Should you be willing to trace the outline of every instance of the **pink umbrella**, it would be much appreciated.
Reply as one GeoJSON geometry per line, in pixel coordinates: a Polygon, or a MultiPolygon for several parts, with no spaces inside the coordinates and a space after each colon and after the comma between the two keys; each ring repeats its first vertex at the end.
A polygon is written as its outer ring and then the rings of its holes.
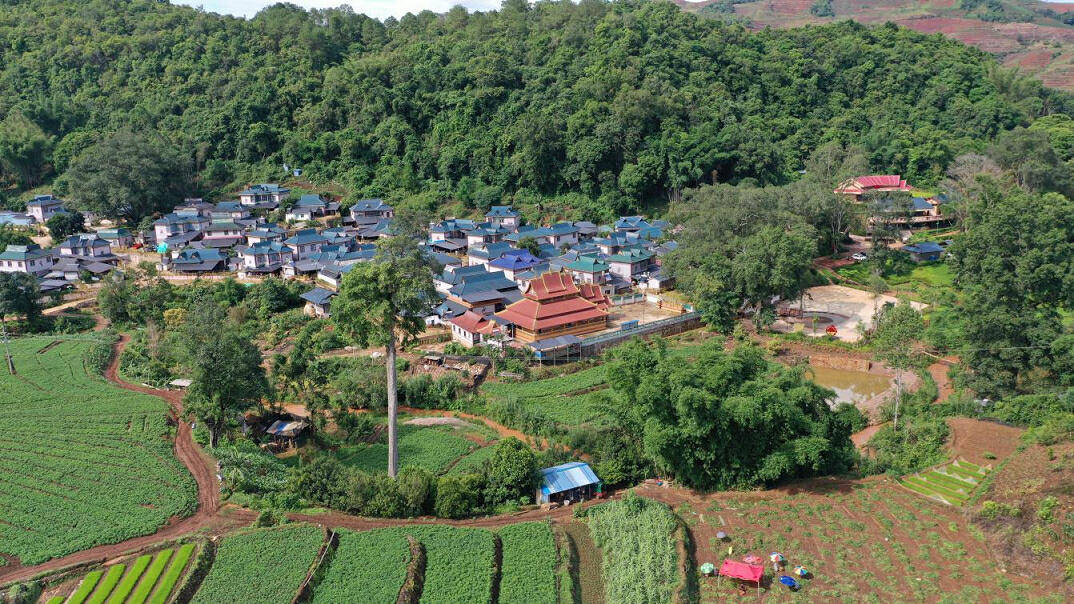
{"type": "Polygon", "coordinates": [[[763,562],[763,559],[755,555],[751,554],[743,557],[743,562],[750,564],[759,564],[763,562]]]}

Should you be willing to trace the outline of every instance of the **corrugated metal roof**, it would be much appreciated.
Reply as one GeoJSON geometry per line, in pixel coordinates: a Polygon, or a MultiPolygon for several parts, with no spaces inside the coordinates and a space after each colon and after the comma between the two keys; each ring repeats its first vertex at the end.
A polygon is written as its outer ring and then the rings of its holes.
{"type": "Polygon", "coordinates": [[[541,492],[547,494],[553,494],[588,485],[600,483],[600,481],[588,465],[583,462],[572,462],[548,468],[541,470],[542,475],[541,492]]]}

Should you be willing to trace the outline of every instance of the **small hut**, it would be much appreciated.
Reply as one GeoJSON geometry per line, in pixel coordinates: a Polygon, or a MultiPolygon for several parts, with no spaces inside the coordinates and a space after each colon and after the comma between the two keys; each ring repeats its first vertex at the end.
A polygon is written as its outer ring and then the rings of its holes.
{"type": "Polygon", "coordinates": [[[583,462],[573,462],[555,466],[541,470],[541,480],[537,495],[537,502],[541,504],[578,502],[601,496],[602,490],[602,483],[589,466],[583,462]]]}

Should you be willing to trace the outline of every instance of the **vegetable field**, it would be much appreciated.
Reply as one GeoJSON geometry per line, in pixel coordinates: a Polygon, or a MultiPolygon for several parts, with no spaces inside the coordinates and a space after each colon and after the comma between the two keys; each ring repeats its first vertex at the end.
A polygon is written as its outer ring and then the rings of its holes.
{"type": "Polygon", "coordinates": [[[990,468],[979,466],[964,460],[956,460],[948,465],[928,471],[906,476],[899,481],[903,486],[915,492],[949,505],[961,506],[971,495],[978,485],[989,473],[990,468]]]}
{"type": "Polygon", "coordinates": [[[426,566],[421,604],[486,604],[491,598],[495,544],[492,533],[486,530],[430,525],[406,527],[404,532],[414,536],[424,545],[426,552],[426,566]]]}
{"type": "Polygon", "coordinates": [[[288,525],[282,527],[247,531],[225,538],[220,544],[213,564],[192,601],[193,604],[220,604],[226,602],[242,602],[246,604],[277,604],[291,602],[312,564],[324,540],[323,530],[312,525],[288,525]]]}
{"type": "Polygon", "coordinates": [[[555,572],[556,550],[551,528],[547,523],[531,522],[506,526],[498,531],[501,541],[502,559],[499,604],[556,604],[557,596],[555,572]]]}
{"type": "Polygon", "coordinates": [[[23,564],[34,564],[98,545],[114,543],[156,531],[172,517],[192,514],[196,507],[196,483],[174,455],[165,420],[167,405],[157,398],[120,389],[84,369],[83,358],[92,343],[86,339],[66,341],[27,337],[10,343],[18,375],[0,372],[0,551],[18,557],[23,564]]]}
{"type": "MultiPolygon", "coordinates": [[[[399,427],[399,456],[402,464],[418,466],[437,474],[442,473],[456,460],[477,449],[479,445],[459,435],[456,429],[450,426],[420,426],[404,425],[399,427]]],[[[387,445],[380,443],[340,448],[339,454],[340,462],[368,472],[387,472],[387,445]]]]}
{"type": "Polygon", "coordinates": [[[106,569],[89,572],[69,596],[58,595],[49,600],[47,604],[164,604],[172,593],[179,578],[187,567],[195,548],[194,544],[187,544],[175,549],[168,549],[152,554],[143,555],[125,564],[115,564],[106,569]],[[167,567],[168,573],[163,573],[167,567]]]}
{"type": "Polygon", "coordinates": [[[588,522],[594,542],[601,549],[606,602],[629,602],[637,604],[665,604],[671,601],[679,582],[677,578],[676,523],[675,516],[666,505],[631,495],[621,500],[596,506],[588,510],[588,522]]]}
{"type": "Polygon", "coordinates": [[[409,543],[405,536],[393,528],[357,533],[345,530],[339,530],[339,543],[329,569],[313,591],[312,604],[348,604],[394,602],[405,580],[410,559],[409,543]]]}

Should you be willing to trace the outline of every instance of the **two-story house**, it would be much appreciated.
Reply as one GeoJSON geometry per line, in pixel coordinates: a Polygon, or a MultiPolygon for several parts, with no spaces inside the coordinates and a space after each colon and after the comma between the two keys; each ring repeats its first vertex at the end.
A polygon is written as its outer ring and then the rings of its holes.
{"type": "Polygon", "coordinates": [[[290,190],[277,184],[266,183],[252,185],[239,193],[239,200],[242,205],[262,209],[274,209],[279,206],[286,197],[290,194],[290,190]]]}
{"type": "Polygon", "coordinates": [[[328,240],[313,228],[300,230],[283,242],[293,251],[293,260],[298,261],[320,252],[322,246],[328,243],[328,240]]]}
{"type": "Polygon", "coordinates": [[[13,245],[9,244],[4,252],[0,253],[0,272],[18,272],[39,275],[47,273],[53,265],[53,257],[50,251],[41,249],[39,245],[33,243],[24,245],[13,245]]]}
{"type": "Polygon", "coordinates": [[[213,220],[242,220],[250,218],[251,213],[249,208],[236,201],[223,201],[218,203],[214,206],[210,215],[213,220]]]}
{"type": "Polygon", "coordinates": [[[56,198],[49,194],[43,195],[36,195],[31,201],[27,202],[27,213],[35,219],[39,223],[44,223],[54,215],[65,211],[62,200],[56,198]]]}
{"type": "Polygon", "coordinates": [[[519,213],[510,206],[492,206],[489,211],[485,214],[486,221],[498,228],[502,228],[513,231],[519,226],[520,222],[519,213]]]}
{"type": "Polygon", "coordinates": [[[209,226],[210,222],[209,218],[200,214],[170,213],[153,222],[156,242],[165,242],[172,246],[181,245],[200,238],[203,234],[203,229],[209,226]]]}
{"type": "Polygon", "coordinates": [[[238,277],[243,278],[249,274],[261,274],[278,272],[284,264],[292,261],[293,255],[291,248],[278,241],[264,241],[239,248],[238,253],[241,264],[238,277]]]}
{"type": "Polygon", "coordinates": [[[618,253],[608,257],[607,262],[610,273],[617,275],[628,281],[635,276],[648,271],[655,266],[653,252],[639,247],[622,248],[618,253]]]}
{"type": "Polygon", "coordinates": [[[352,221],[357,224],[374,224],[382,219],[389,219],[394,217],[394,211],[393,207],[384,203],[379,197],[374,199],[366,199],[360,200],[350,207],[349,214],[352,221]]]}
{"type": "Polygon", "coordinates": [[[231,219],[226,219],[218,220],[214,219],[211,224],[205,227],[202,243],[205,247],[216,248],[228,248],[246,241],[244,227],[231,219]]]}
{"type": "Polygon", "coordinates": [[[71,257],[101,261],[110,261],[116,258],[112,252],[110,243],[96,234],[80,234],[70,236],[58,246],[60,257],[71,257]]]}
{"type": "Polygon", "coordinates": [[[285,219],[289,221],[302,222],[313,220],[315,218],[333,214],[338,212],[339,206],[338,202],[331,202],[326,200],[319,195],[315,194],[303,194],[291,209],[286,212],[285,219]]]}

